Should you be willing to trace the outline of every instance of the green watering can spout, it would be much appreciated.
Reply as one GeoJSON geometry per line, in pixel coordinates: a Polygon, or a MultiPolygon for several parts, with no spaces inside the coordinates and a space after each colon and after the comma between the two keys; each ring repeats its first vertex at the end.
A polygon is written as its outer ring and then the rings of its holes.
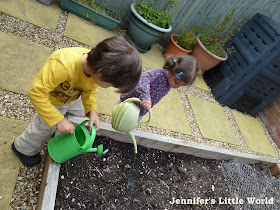
{"type": "Polygon", "coordinates": [[[101,156],[103,153],[103,146],[102,144],[100,145],[96,148],[92,148],[96,135],[96,128],[94,124],[92,127],[92,132],[91,136],[88,131],[84,126],[84,124],[89,121],[87,119],[80,124],[75,126],[75,129],[73,134],[71,134],[63,133],[59,135],[55,132],[55,136],[49,140],[48,145],[48,149],[49,153],[53,160],[59,163],[62,163],[80,154],[87,152],[97,152],[97,154],[101,156]]]}
{"type": "Polygon", "coordinates": [[[90,148],[85,152],[97,152],[98,155],[101,156],[103,155],[103,144],[99,144],[101,145],[97,146],[97,148],[90,148]]]}

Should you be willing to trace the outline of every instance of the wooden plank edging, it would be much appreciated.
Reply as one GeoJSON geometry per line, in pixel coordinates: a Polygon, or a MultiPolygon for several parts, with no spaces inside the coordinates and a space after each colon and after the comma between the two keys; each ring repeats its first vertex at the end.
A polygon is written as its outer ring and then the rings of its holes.
{"type": "Polygon", "coordinates": [[[54,162],[51,158],[49,154],[48,154],[46,159],[42,180],[39,192],[37,205],[36,209],[39,210],[52,210],[54,209],[56,196],[57,188],[59,177],[60,168],[61,164],[54,162]]]}
{"type": "MultiPolygon", "coordinates": [[[[136,130],[131,131],[135,136],[138,145],[161,150],[166,152],[183,153],[194,156],[202,158],[211,159],[223,159],[227,160],[234,159],[239,159],[249,164],[263,163],[270,166],[274,164],[279,164],[280,160],[278,159],[265,157],[263,156],[233,151],[226,149],[216,147],[193,142],[189,142],[171,137],[154,134],[136,130]]],[[[121,142],[132,143],[130,137],[125,133],[116,131],[112,128],[111,124],[107,123],[101,123],[101,129],[97,131],[97,135],[106,136],[110,138],[121,142]]],[[[70,121],[78,124],[82,122],[85,118],[69,116],[70,121]]]]}

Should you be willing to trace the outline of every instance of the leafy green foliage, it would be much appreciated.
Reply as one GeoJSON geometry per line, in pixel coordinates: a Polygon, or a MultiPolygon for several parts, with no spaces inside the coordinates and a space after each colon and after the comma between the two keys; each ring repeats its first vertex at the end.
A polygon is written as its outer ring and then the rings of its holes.
{"type": "Polygon", "coordinates": [[[215,24],[206,25],[201,27],[199,27],[199,38],[201,42],[205,47],[208,50],[212,53],[220,57],[226,57],[226,54],[230,52],[229,48],[227,52],[223,49],[227,46],[225,46],[237,30],[240,30],[238,26],[233,28],[234,29],[229,29],[228,26],[230,21],[234,15],[235,11],[235,7],[230,14],[229,13],[219,25],[220,20],[220,16],[216,19],[215,24]]]}
{"type": "Polygon", "coordinates": [[[149,23],[151,23],[161,28],[168,28],[172,22],[173,20],[173,15],[171,14],[169,14],[171,8],[176,5],[178,0],[167,0],[165,5],[165,9],[163,10],[157,9],[156,7],[157,3],[147,2],[142,1],[137,3],[135,3],[135,9],[137,13],[141,16],[149,23]]]}
{"type": "Polygon", "coordinates": [[[95,10],[96,11],[106,15],[117,20],[118,20],[118,13],[117,13],[115,8],[112,6],[111,5],[110,10],[108,9],[106,9],[105,5],[101,5],[94,0],[76,0],[76,1],[89,7],[95,10]]]}
{"type": "Polygon", "coordinates": [[[183,32],[179,35],[175,41],[178,45],[185,49],[190,50],[196,45],[197,41],[196,37],[197,27],[193,27],[188,30],[184,25],[183,32]]]}

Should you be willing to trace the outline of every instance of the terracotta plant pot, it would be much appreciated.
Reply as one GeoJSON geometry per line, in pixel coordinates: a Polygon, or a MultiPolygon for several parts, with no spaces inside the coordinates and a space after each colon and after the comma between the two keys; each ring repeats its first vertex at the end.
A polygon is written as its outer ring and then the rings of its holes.
{"type": "Polygon", "coordinates": [[[163,53],[164,55],[168,54],[172,54],[175,57],[180,54],[188,54],[192,52],[192,50],[187,50],[179,46],[175,41],[177,39],[178,35],[174,34],[172,35],[171,35],[169,44],[167,46],[163,53]]]}
{"type": "Polygon", "coordinates": [[[206,71],[211,69],[217,65],[221,62],[227,60],[228,55],[224,58],[217,56],[212,53],[206,49],[202,43],[200,41],[198,37],[197,39],[197,43],[193,49],[191,55],[196,58],[197,58],[198,62],[199,62],[202,73],[206,71]]]}

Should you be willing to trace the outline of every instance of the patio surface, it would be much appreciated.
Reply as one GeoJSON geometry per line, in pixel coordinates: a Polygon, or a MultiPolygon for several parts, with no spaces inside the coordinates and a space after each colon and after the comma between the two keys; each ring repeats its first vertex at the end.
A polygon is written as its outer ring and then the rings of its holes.
{"type": "MultiPolygon", "coordinates": [[[[153,109],[153,119],[150,125],[151,130],[164,130],[168,133],[175,133],[179,136],[187,136],[188,138],[178,138],[178,144],[174,143],[177,139],[168,135],[162,137],[162,144],[160,139],[149,141],[149,131],[144,131],[147,140],[139,139],[143,133],[137,136],[142,145],[174,152],[185,152],[191,154],[187,148],[195,143],[197,148],[209,148],[208,151],[220,153],[225,151],[230,154],[232,148],[246,148],[238,153],[246,156],[247,153],[253,157],[263,157],[264,162],[279,163],[279,151],[270,137],[266,136],[267,131],[261,124],[259,118],[250,117],[233,110],[228,111],[232,114],[238,132],[234,131],[232,124],[229,120],[224,108],[218,104],[197,96],[193,92],[204,92],[210,95],[210,91],[200,75],[192,88],[192,92],[185,92],[186,100],[189,106],[187,113],[181,93],[177,90],[173,90],[158,104],[153,109]],[[195,129],[199,132],[201,137],[199,142],[195,141],[195,129]],[[194,116],[196,128],[192,127],[193,122],[190,121],[189,112],[194,116]],[[225,145],[225,148],[213,147],[216,143],[225,145]]],[[[35,41],[4,30],[2,24],[0,34],[0,59],[1,63],[0,80],[0,88],[17,93],[27,95],[29,87],[40,68],[51,52],[60,47],[71,47],[58,44],[50,47],[45,44],[49,39],[54,39],[58,32],[57,25],[62,11],[56,1],[50,6],[46,6],[34,0],[5,0],[0,2],[0,13],[11,16],[17,20],[27,22],[45,30],[49,33],[50,37],[38,37],[44,41],[35,41]]],[[[21,163],[11,150],[12,141],[28,126],[29,122],[5,117],[0,116],[0,146],[0,209],[7,209],[12,196],[19,168],[21,163]]],[[[117,35],[117,31],[110,32],[72,14],[69,14],[63,35],[64,40],[74,40],[90,48],[106,38],[117,35]]],[[[115,102],[119,99],[119,94],[115,93],[113,88],[103,89],[99,88],[97,98],[99,112],[110,116],[115,102]]],[[[160,50],[154,45],[151,51],[141,55],[143,60],[143,67],[150,69],[163,66],[163,57],[160,50]]],[[[103,123],[103,128],[111,131],[108,123],[103,123]]],[[[155,137],[155,133],[151,132],[151,139],[155,137]]],[[[204,152],[196,152],[196,157],[204,152]]],[[[31,36],[27,31],[26,37],[31,36]]],[[[205,153],[200,155],[205,158],[205,153]]]]}

